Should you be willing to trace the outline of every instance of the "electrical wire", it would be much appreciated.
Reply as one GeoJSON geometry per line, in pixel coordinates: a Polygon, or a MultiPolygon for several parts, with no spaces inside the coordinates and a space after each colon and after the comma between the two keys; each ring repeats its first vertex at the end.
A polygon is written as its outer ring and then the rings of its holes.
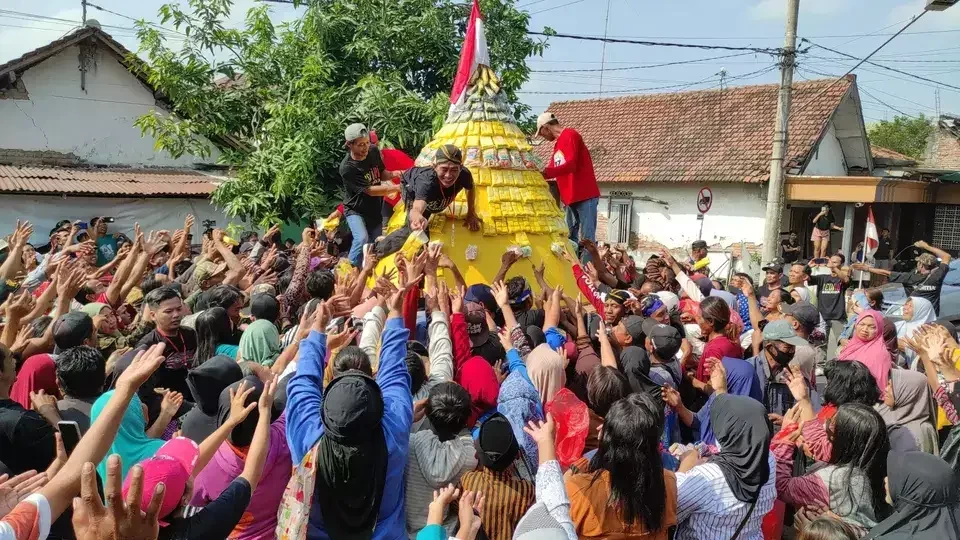
{"type": "MultiPolygon", "coordinates": [[[[635,94],[649,91],[673,89],[674,90],[680,90],[701,84],[714,78],[718,74],[713,74],[701,80],[687,83],[644,88],[638,88],[622,90],[608,91],[606,93],[615,94],[635,94]]],[[[590,95],[597,93],[594,91],[563,91],[559,92],[549,91],[518,91],[517,94],[546,95],[590,95]]],[[[771,65],[760,70],[733,77],[728,77],[725,81],[740,80],[759,77],[776,69],[778,65],[771,65]]]]}
{"type": "Polygon", "coordinates": [[[960,90],[960,86],[956,86],[931,79],[895,68],[873,62],[869,60],[870,56],[863,59],[857,57],[834,49],[817,44],[805,38],[801,40],[809,43],[813,46],[848,58],[852,60],[859,60],[858,64],[849,70],[848,74],[864,63],[883,69],[921,80],[927,82],[956,90],[960,90]]]}
{"type": "Polygon", "coordinates": [[[623,67],[611,68],[562,69],[550,70],[531,70],[531,73],[572,73],[583,72],[622,71],[654,68],[695,63],[750,55],[755,53],[749,52],[741,53],[681,61],[623,67]]]}
{"type": "Polygon", "coordinates": [[[531,15],[533,15],[546,12],[551,11],[583,2],[584,0],[574,0],[564,4],[535,11],[528,13],[531,15]]]}
{"type": "MultiPolygon", "coordinates": [[[[844,78],[866,62],[884,47],[914,24],[928,12],[926,10],[915,16],[904,26],[896,33],[891,36],[864,58],[860,60],[854,67],[849,69],[845,74],[837,78],[814,96],[808,101],[805,107],[792,109],[788,117],[788,119],[801,112],[812,105],[822,96],[844,78]]],[[[814,45],[816,45],[802,37],[801,42],[806,41],[814,45]]]]}
{"type": "MultiPolygon", "coordinates": [[[[92,3],[88,1],[84,2],[88,6],[101,11],[136,22],[139,22],[143,19],[139,19],[116,12],[92,3]]],[[[155,23],[148,21],[143,21],[149,25],[164,31],[171,32],[185,36],[187,35],[175,29],[169,29],[155,23]]]]}
{"type": "Polygon", "coordinates": [[[556,38],[571,39],[589,41],[601,41],[609,43],[630,44],[649,46],[658,46],[712,50],[745,51],[774,55],[779,56],[784,50],[777,48],[739,47],[729,46],[682,43],[653,41],[645,40],[633,40],[608,37],[608,38],[560,33],[550,32],[549,33],[528,31],[526,35],[533,35],[551,38],[556,38]]]}

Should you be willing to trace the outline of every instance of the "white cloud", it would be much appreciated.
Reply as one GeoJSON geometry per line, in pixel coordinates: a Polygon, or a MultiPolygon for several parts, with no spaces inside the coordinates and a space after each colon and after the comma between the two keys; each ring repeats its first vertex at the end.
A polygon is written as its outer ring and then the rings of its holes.
{"type": "MultiPolygon", "coordinates": [[[[751,18],[761,20],[785,20],[786,16],[787,2],[784,0],[761,0],[749,9],[749,14],[751,18]]],[[[801,15],[828,15],[838,13],[845,10],[848,6],[848,0],[802,0],[800,3],[800,11],[801,15]]]]}

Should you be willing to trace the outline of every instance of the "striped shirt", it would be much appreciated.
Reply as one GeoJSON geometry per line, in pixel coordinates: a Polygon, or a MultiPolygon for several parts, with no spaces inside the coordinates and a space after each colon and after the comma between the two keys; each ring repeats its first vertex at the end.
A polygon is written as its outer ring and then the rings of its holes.
{"type": "Polygon", "coordinates": [[[484,507],[481,516],[482,526],[489,540],[511,540],[517,524],[525,513],[535,502],[535,487],[533,483],[520,478],[511,468],[504,472],[498,472],[484,468],[464,474],[461,478],[462,490],[480,491],[485,497],[484,507]]]}
{"type": "MultiPolygon", "coordinates": [[[[695,540],[709,538],[731,538],[747,515],[750,505],[736,499],[719,466],[710,462],[695,467],[687,473],[676,473],[678,496],[677,518],[679,525],[675,540],[695,540]]],[[[759,499],[740,535],[737,540],[762,540],[761,525],[763,518],[772,508],[777,496],[776,485],[776,463],[772,452],[768,458],[770,473],[769,479],[761,489],[759,499]]]]}

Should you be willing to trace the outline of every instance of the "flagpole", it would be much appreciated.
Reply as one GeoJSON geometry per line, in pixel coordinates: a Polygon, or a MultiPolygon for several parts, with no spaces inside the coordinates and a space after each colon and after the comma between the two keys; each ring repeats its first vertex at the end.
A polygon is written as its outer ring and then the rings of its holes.
{"type": "MultiPolygon", "coordinates": [[[[864,239],[861,249],[862,256],[863,260],[861,261],[863,264],[867,264],[867,251],[868,245],[867,243],[869,231],[869,224],[872,207],[868,205],[867,225],[865,226],[864,239]]],[[[859,278],[858,289],[862,289],[863,275],[865,271],[861,270],[859,272],[859,278]]]]}

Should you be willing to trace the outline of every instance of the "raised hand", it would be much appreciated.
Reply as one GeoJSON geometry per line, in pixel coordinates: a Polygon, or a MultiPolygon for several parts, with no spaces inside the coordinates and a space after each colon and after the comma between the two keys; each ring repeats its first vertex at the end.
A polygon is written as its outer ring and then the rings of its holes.
{"type": "Polygon", "coordinates": [[[125,501],[122,496],[120,457],[114,454],[108,458],[107,467],[107,478],[104,484],[104,493],[108,503],[105,508],[97,490],[96,472],[93,463],[84,463],[81,473],[81,496],[73,501],[73,526],[78,540],[145,540],[157,538],[159,531],[158,518],[165,491],[164,483],[158,483],[150,499],[146,512],[141,510],[144,472],[138,464],[129,470],[130,486],[125,501]]]}
{"type": "Polygon", "coordinates": [[[463,286],[459,286],[456,290],[452,290],[450,295],[451,297],[451,309],[453,313],[464,313],[464,298],[466,294],[466,290],[463,286]]]}
{"type": "Polygon", "coordinates": [[[679,392],[675,389],[667,385],[663,385],[661,394],[664,402],[673,409],[677,409],[682,405],[682,401],[679,392]]]}
{"type": "Polygon", "coordinates": [[[493,293],[498,306],[503,307],[509,305],[509,297],[507,288],[502,281],[498,281],[491,284],[491,289],[493,293]]]}
{"type": "Polygon", "coordinates": [[[119,390],[123,390],[131,393],[136,391],[159,367],[165,360],[164,354],[165,347],[165,343],[160,343],[136,354],[128,368],[123,371],[118,378],[115,386],[119,390]]]}
{"type": "Polygon", "coordinates": [[[230,402],[230,412],[226,423],[231,425],[236,426],[243,422],[247,417],[257,406],[256,402],[251,403],[247,406],[246,401],[250,395],[254,391],[254,387],[243,381],[238,388],[229,390],[230,402]]]}
{"type": "Polygon", "coordinates": [[[714,364],[710,374],[710,384],[716,394],[722,394],[727,392],[727,375],[726,370],[722,362],[718,360],[714,364]]]}
{"type": "Polygon", "coordinates": [[[538,446],[549,445],[555,445],[556,424],[552,414],[547,412],[546,421],[529,421],[527,425],[522,429],[536,442],[538,446]]]}
{"type": "Polygon", "coordinates": [[[485,497],[481,492],[469,491],[464,491],[460,499],[459,504],[458,514],[460,526],[456,538],[459,540],[471,540],[475,539],[481,527],[481,517],[484,505],[485,497]]]}
{"type": "Polygon", "coordinates": [[[788,387],[796,401],[801,401],[809,397],[809,390],[805,379],[800,370],[799,366],[789,366],[783,373],[788,382],[788,387]]]}
{"type": "Polygon", "coordinates": [[[338,350],[354,341],[358,334],[357,330],[347,325],[341,332],[328,334],[327,344],[328,350],[334,351],[338,350]]]}
{"type": "Polygon", "coordinates": [[[33,410],[40,412],[43,407],[51,407],[56,408],[57,404],[57,398],[53,395],[46,394],[44,390],[41,389],[36,392],[30,392],[29,395],[33,410]]]}
{"type": "Polygon", "coordinates": [[[5,516],[13,510],[17,505],[21,501],[45,484],[48,479],[46,474],[38,474],[36,470],[31,470],[10,478],[8,474],[0,475],[0,517],[5,516]]]}

